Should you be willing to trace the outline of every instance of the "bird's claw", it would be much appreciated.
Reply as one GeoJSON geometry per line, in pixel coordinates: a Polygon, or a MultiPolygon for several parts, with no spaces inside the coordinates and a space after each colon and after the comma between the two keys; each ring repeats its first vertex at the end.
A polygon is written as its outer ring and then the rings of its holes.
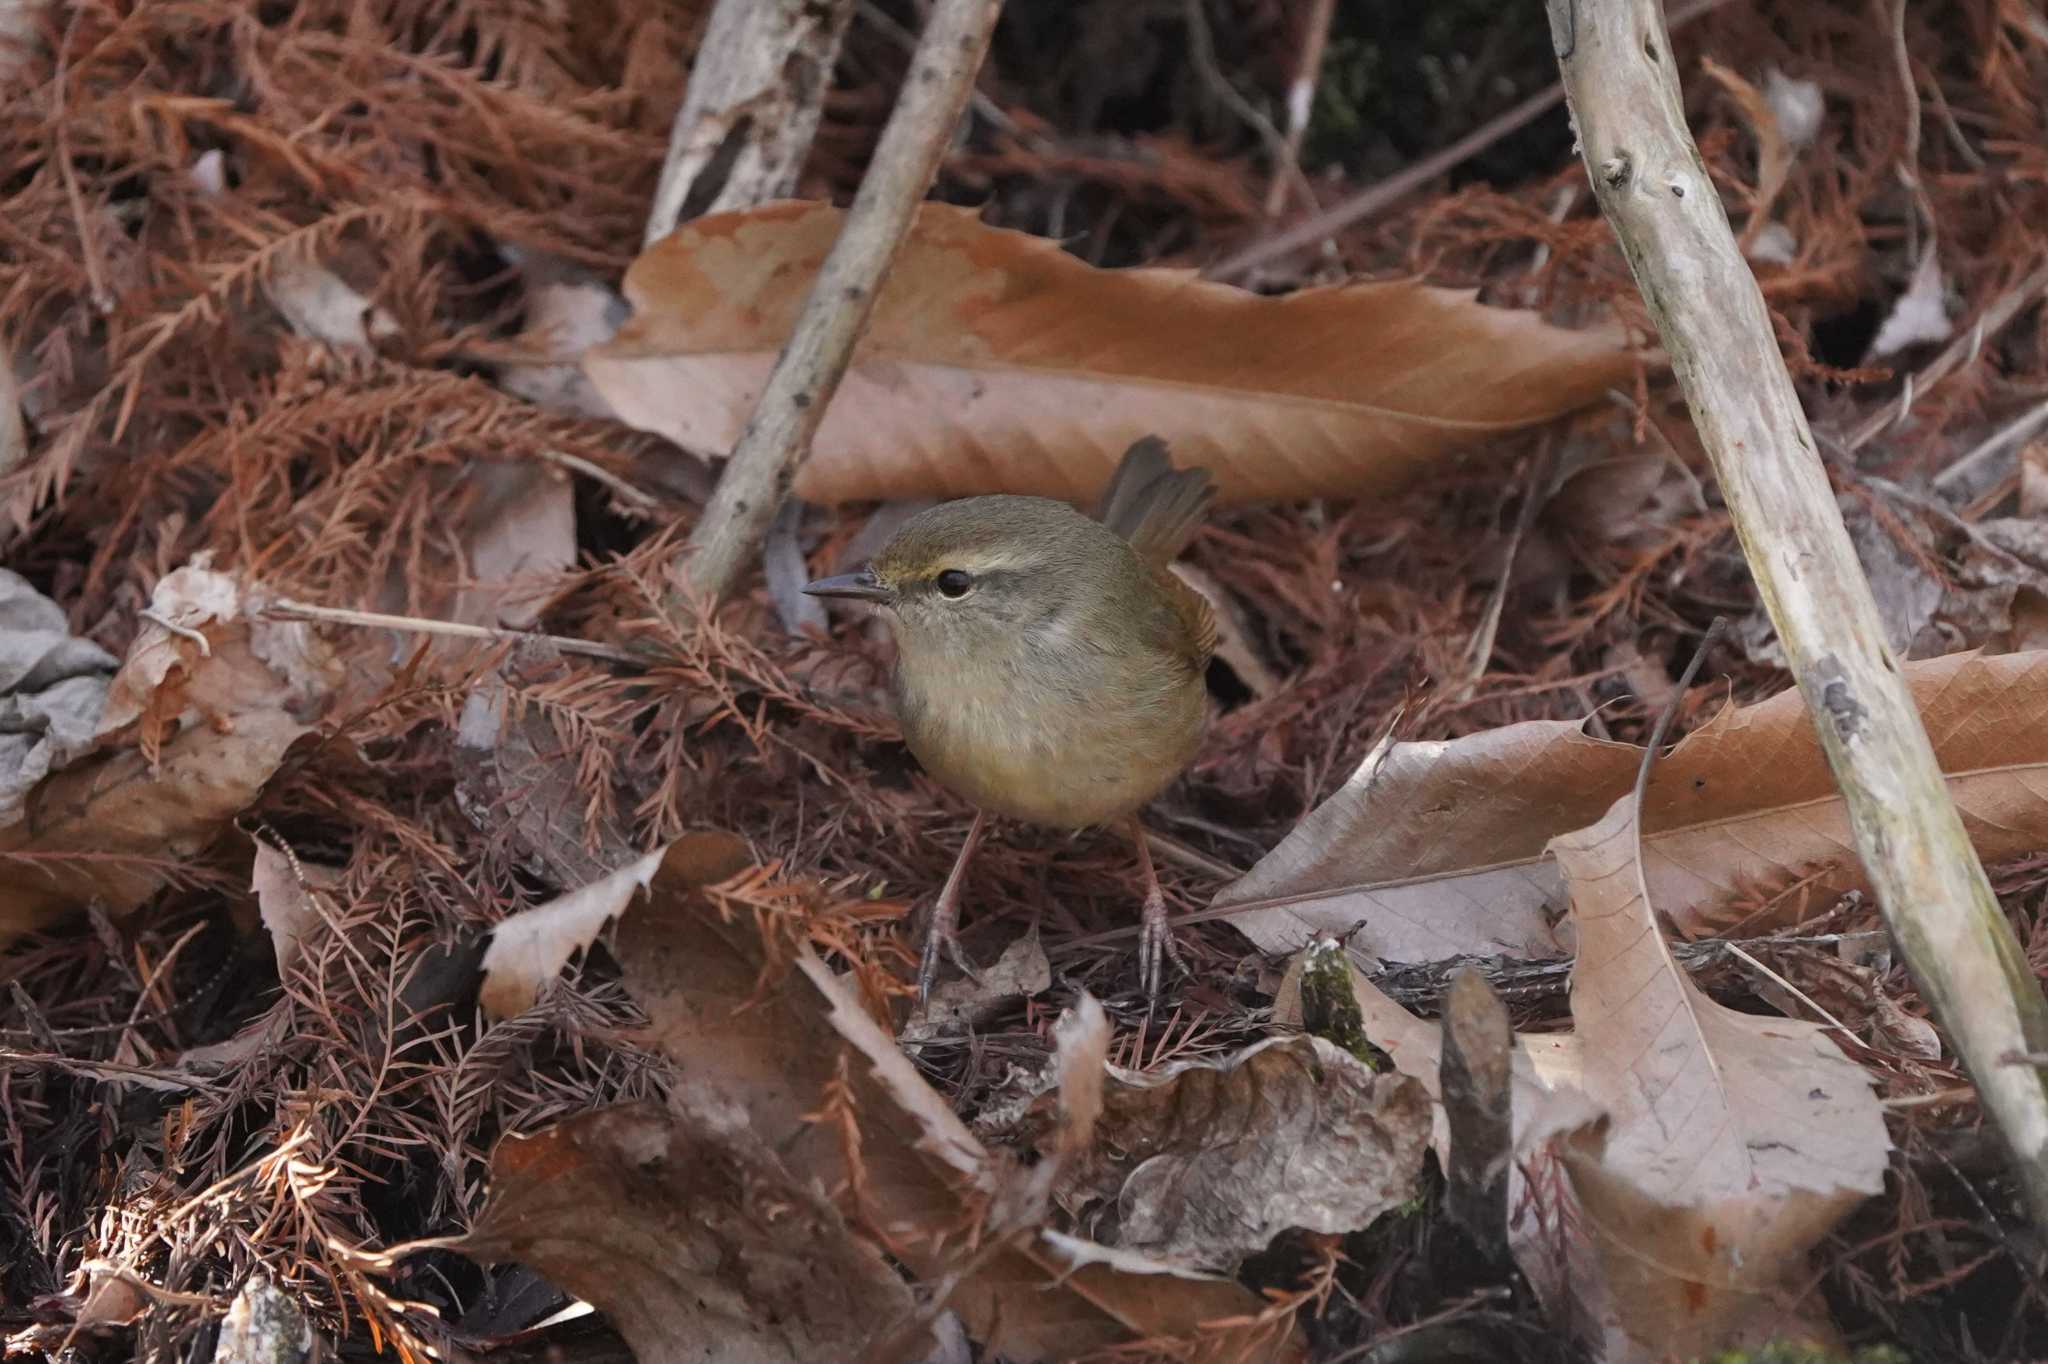
{"type": "Polygon", "coordinates": [[[1156,885],[1149,889],[1144,902],[1140,949],[1141,980],[1148,1002],[1157,1001],[1163,984],[1164,966],[1169,960],[1180,975],[1191,976],[1192,972],[1179,950],[1168,922],[1164,894],[1156,885]]]}
{"type": "Polygon", "coordinates": [[[967,957],[959,942],[955,927],[957,920],[957,906],[942,902],[934,908],[933,918],[924,938],[917,981],[917,999],[920,1009],[927,1004],[937,976],[941,954],[947,956],[966,978],[977,983],[981,980],[980,972],[967,957]]]}

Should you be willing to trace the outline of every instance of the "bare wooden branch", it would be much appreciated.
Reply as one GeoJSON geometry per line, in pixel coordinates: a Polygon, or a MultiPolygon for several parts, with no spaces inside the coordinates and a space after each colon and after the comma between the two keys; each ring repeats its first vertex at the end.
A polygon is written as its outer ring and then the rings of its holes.
{"type": "Polygon", "coordinates": [[[1884,634],[1774,335],[1767,309],[1685,122],[1677,70],[1659,0],[1549,0],[1552,29],[1570,107],[1596,194],[1623,247],[1714,468],[1743,549],[1846,801],[1857,847],[1898,948],[1999,1127],[2036,1224],[2048,1228],[2048,1078],[2005,1057],[2048,1049],[2048,1005],[1977,860],[1884,634]]]}
{"type": "Polygon", "coordinates": [[[716,602],[726,596],[777,511],[848,365],[891,264],[961,118],[1000,10],[1000,0],[936,0],[899,97],[860,190],[724,471],[717,489],[690,537],[689,577],[694,590],[716,602]]]}
{"type": "Polygon", "coordinates": [[[686,99],[673,127],[667,157],[648,220],[645,239],[649,244],[671,233],[681,221],[706,213],[746,207],[791,195],[810,149],[854,0],[717,0],[692,70],[686,99]]]}

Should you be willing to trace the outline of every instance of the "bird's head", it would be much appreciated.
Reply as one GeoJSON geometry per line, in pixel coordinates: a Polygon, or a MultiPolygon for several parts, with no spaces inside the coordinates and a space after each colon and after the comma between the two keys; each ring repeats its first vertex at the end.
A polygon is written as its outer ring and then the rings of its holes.
{"type": "Polygon", "coordinates": [[[867,565],[853,572],[812,581],[803,589],[808,595],[866,601],[881,609],[903,647],[944,646],[970,650],[999,647],[1022,632],[1043,630],[1089,593],[1104,594],[1140,567],[1128,544],[1105,527],[1061,502],[1036,497],[984,496],[943,504],[913,516],[867,565]]]}

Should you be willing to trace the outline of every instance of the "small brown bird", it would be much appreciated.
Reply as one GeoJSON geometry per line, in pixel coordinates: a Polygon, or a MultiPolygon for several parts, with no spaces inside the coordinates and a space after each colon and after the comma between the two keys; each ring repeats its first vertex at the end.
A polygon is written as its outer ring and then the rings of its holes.
{"type": "Polygon", "coordinates": [[[899,650],[893,692],[904,738],[928,772],[979,808],[934,909],[918,972],[920,1000],[928,995],[942,948],[970,975],[955,938],[962,878],[991,813],[1069,829],[1123,821],[1135,842],[1146,884],[1140,962],[1146,993],[1157,994],[1165,957],[1182,964],[1167,927],[1164,898],[1135,812],[1185,769],[1199,746],[1207,715],[1205,670],[1216,640],[1207,602],[1167,568],[1193,535],[1214,493],[1206,469],[1174,470],[1163,441],[1148,437],[1127,450],[1092,521],[1062,501],[997,494],[945,503],[910,518],[867,567],[807,584],[805,593],[874,602],[887,618],[899,650]]]}

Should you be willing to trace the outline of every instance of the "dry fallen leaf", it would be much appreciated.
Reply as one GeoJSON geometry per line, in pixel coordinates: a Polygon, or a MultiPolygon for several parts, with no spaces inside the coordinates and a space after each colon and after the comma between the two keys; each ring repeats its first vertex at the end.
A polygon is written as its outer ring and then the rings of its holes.
{"type": "Polygon", "coordinates": [[[482,464],[468,478],[472,499],[457,532],[467,564],[468,578],[447,614],[452,621],[521,630],[535,624],[545,599],[576,564],[576,528],[573,486],[561,470],[542,463],[497,461],[482,464]]]}
{"type": "Polygon", "coordinates": [[[305,939],[322,925],[333,912],[324,892],[340,879],[336,868],[304,864],[261,841],[257,843],[252,868],[251,889],[256,897],[261,918],[272,939],[278,974],[286,975],[302,953],[305,939]]]}
{"type": "MultiPolygon", "coordinates": [[[[1376,767],[1372,759],[1247,874],[1218,895],[1218,905],[1299,896],[1289,905],[1250,911],[1231,920],[1265,950],[1294,951],[1318,933],[1340,934],[1365,921],[1354,945],[1366,955],[1427,962],[1466,954],[1564,955],[1546,920],[1564,900],[1559,873],[1542,849],[1547,840],[1593,822],[1634,783],[1641,749],[1589,738],[1569,721],[1516,724],[1445,743],[1395,743],[1376,767]]],[[[1740,925],[1753,930],[1796,918],[1802,909],[1864,883],[1843,807],[1798,692],[1789,691],[1752,707],[1723,709],[1657,764],[1644,806],[1645,874],[1655,903],[1690,938],[1740,925]]],[[[1974,844],[1985,859],[2030,851],[2048,840],[2048,805],[2037,794],[2039,772],[2048,761],[2048,652],[1991,656],[1961,654],[1906,665],[1904,671],[1974,844]]]]}
{"type": "Polygon", "coordinates": [[[1696,1357],[1767,1334],[1783,1313],[1782,1294],[1806,1276],[1806,1254],[1826,1231],[1865,1197],[1882,1191],[1890,1144],[1869,1077],[1816,1024],[1737,1013],[1705,997],[1673,958],[1637,876],[1635,803],[1629,795],[1593,827],[1563,836],[1553,846],[1569,881],[1579,946],[1570,995],[1586,1095],[1609,1112],[1605,1130],[1580,1133],[1564,1156],[1601,1278],[1593,1312],[1611,1364],[1696,1357]]]}
{"type": "Polygon", "coordinates": [[[1404,1075],[1377,1075],[1358,1058],[1317,1036],[1270,1038],[1220,1060],[1180,1062],[1147,1074],[1111,1068],[1094,1158],[1069,1179],[1063,1193],[1067,1201],[1110,1202],[1118,1208],[1116,1246],[1193,1268],[1231,1269],[1290,1227],[1331,1234],[1360,1230],[1414,1195],[1432,1120],[1425,1087],[1404,1075]]]}
{"type": "Polygon", "coordinates": [[[151,601],[151,615],[110,684],[96,739],[103,752],[42,781],[28,796],[24,821],[0,831],[0,859],[21,869],[0,886],[0,944],[93,900],[117,916],[134,909],[176,875],[180,862],[197,854],[252,802],[294,741],[318,724],[343,681],[343,667],[326,645],[303,625],[265,620],[235,580],[197,561],[164,577],[151,601]]]}
{"type": "Polygon", "coordinates": [[[1021,1361],[1064,1359],[1139,1337],[1193,1337],[1196,1358],[1292,1359],[1296,1340],[1286,1320],[1197,1332],[1198,1324],[1258,1316],[1260,1303],[1236,1284],[1132,1258],[1128,1264],[1102,1263],[1089,1245],[1021,1231],[972,1257],[958,1233],[1002,1188],[997,1164],[846,986],[804,949],[797,973],[771,971],[759,924],[746,915],[727,921],[697,888],[730,877],[744,865],[745,846],[729,836],[706,834],[679,840],[654,878],[646,904],[623,918],[615,940],[629,990],[651,1018],[650,1041],[679,1065],[678,1103],[705,1111],[735,1113],[802,1178],[846,1190],[858,1202],[848,1215],[927,1283],[961,1273],[946,1303],[988,1350],[1021,1361]],[[842,1120],[856,1125],[858,1165],[850,1168],[842,1120]],[[827,1093],[843,1096],[844,1111],[825,1106],[827,1093]]]}
{"type": "Polygon", "coordinates": [[[1031,931],[1011,941],[994,964],[980,969],[977,976],[946,980],[934,990],[925,1008],[917,1012],[906,1024],[899,1039],[907,1044],[966,1032],[1015,999],[1033,997],[1051,988],[1053,972],[1037,932],[1031,931]]]}
{"type": "Polygon", "coordinates": [[[746,1127],[720,1128],[702,1116],[645,1103],[620,1105],[574,1116],[530,1137],[508,1139],[493,1155],[490,1200],[473,1230],[450,1246],[482,1260],[521,1260],[609,1314],[640,1361],[716,1359],[741,1364],[802,1364],[852,1358],[866,1340],[913,1307],[909,1288],[873,1247],[853,1236],[837,1210],[746,1127]]]}
{"type": "Polygon", "coordinates": [[[539,354],[563,358],[557,362],[501,364],[498,383],[507,391],[551,410],[602,418],[614,416],[610,407],[594,389],[574,359],[588,348],[610,339],[627,317],[626,303],[602,280],[576,264],[513,244],[501,243],[499,250],[516,268],[525,290],[526,308],[519,343],[539,354]]]}
{"type": "Polygon", "coordinates": [[[492,930],[491,942],[483,957],[480,1002],[487,1017],[500,1020],[531,1008],[543,985],[553,979],[574,952],[589,945],[607,922],[624,912],[638,892],[647,887],[667,855],[664,847],[646,855],[609,874],[539,906],[507,918],[492,930]]]}
{"type": "Polygon", "coordinates": [[[1869,349],[1869,358],[1873,360],[1887,356],[1917,344],[1948,339],[1953,330],[1947,307],[1947,285],[1934,242],[1928,241],[1905,288],[1882,323],[1869,349]]]}
{"type": "Polygon", "coordinates": [[[278,1364],[311,1358],[316,1347],[316,1338],[300,1306],[290,1295],[276,1286],[261,1268],[241,1286],[222,1321],[211,1364],[278,1364]]]}
{"type": "Polygon", "coordinates": [[[98,645],[70,633],[62,610],[16,573],[0,568],[0,829],[22,819],[26,794],[51,772],[61,770],[90,749],[116,660],[98,645]]]}
{"type": "Polygon", "coordinates": [[[1794,163],[1791,141],[1781,128],[1774,103],[1745,78],[1707,56],[1701,56],[1701,69],[1725,89],[1749,125],[1757,145],[1757,179],[1742,240],[1746,248],[1770,220],[1770,213],[1794,163]]]}
{"type": "MultiPolygon", "coordinates": [[[[1047,240],[982,224],[970,209],[925,204],[795,484],[798,495],[817,503],[1005,491],[1092,500],[1127,445],[1149,434],[1166,438],[1182,461],[1211,468],[1226,499],[1350,497],[1403,484],[1449,450],[1564,414],[1623,382],[1635,363],[1613,335],[1555,329],[1533,314],[1482,307],[1471,293],[1400,281],[1311,289],[1272,299],[1171,269],[1097,270],[1047,240]]],[[[641,254],[624,281],[635,314],[613,340],[586,353],[585,370],[623,420],[695,450],[731,448],[843,217],[828,204],[788,202],[697,219],[641,254]]]]}

